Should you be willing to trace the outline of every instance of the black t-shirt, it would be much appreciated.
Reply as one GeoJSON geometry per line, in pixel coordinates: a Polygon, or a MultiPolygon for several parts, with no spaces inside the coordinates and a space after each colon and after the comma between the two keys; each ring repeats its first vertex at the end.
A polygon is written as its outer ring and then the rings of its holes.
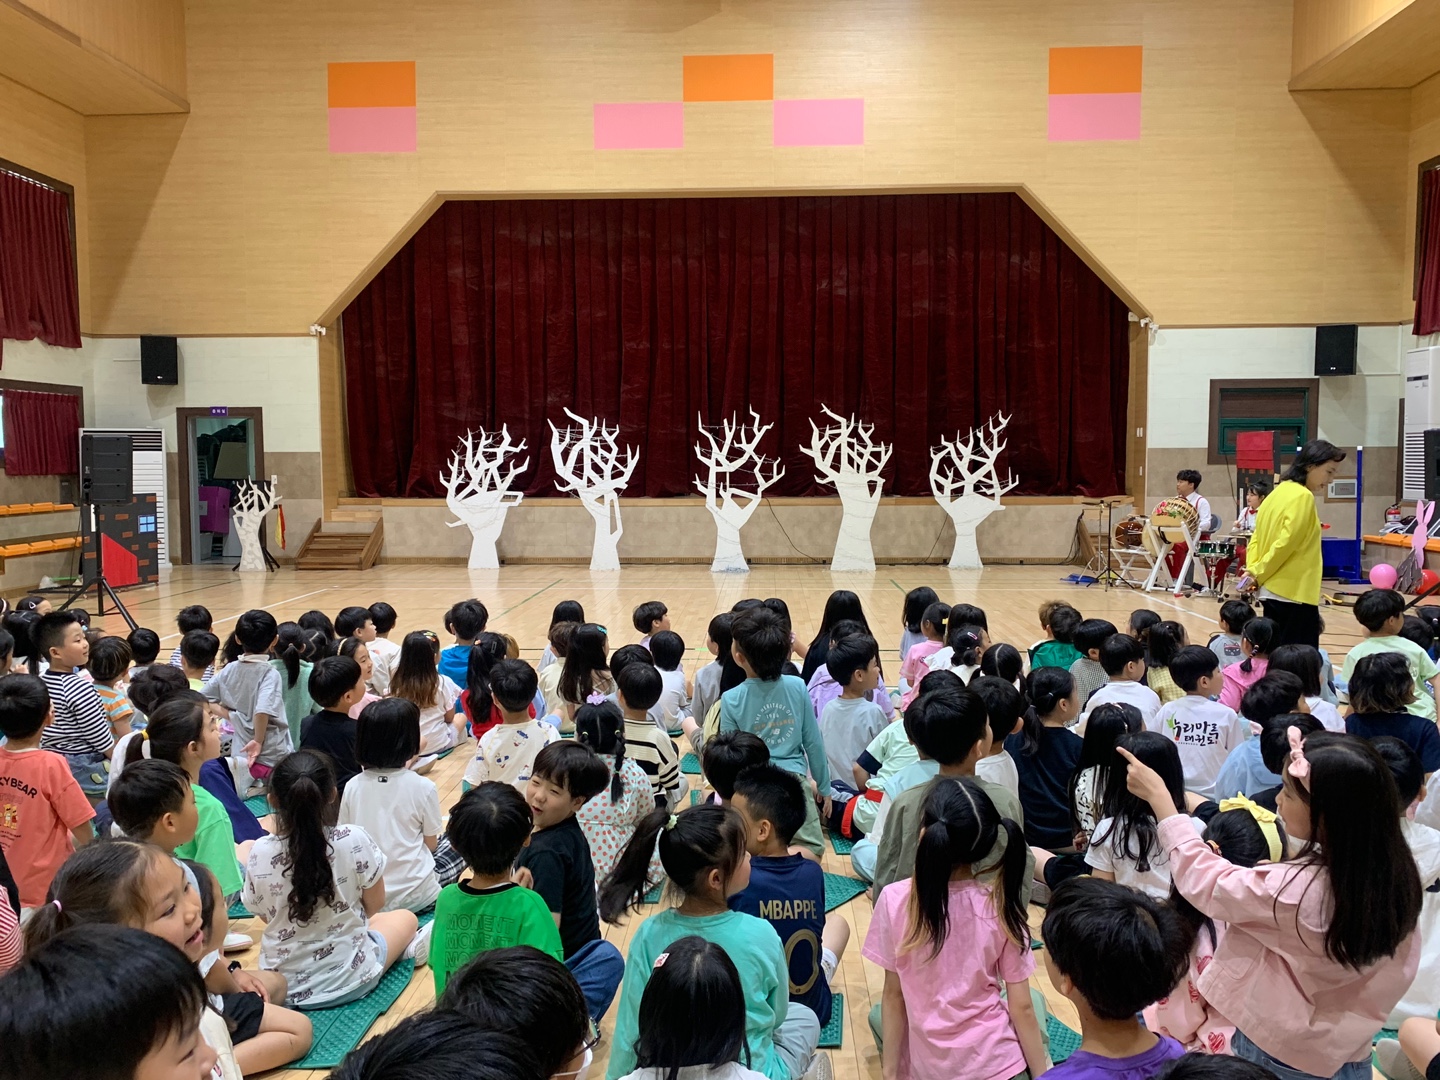
{"type": "Polygon", "coordinates": [[[1369,739],[1385,736],[1393,736],[1408,744],[1420,759],[1424,773],[1440,770],[1440,733],[1434,720],[1408,713],[1377,713],[1357,714],[1353,713],[1346,717],[1346,733],[1369,739]]]}
{"type": "Polygon", "coordinates": [[[1277,798],[1284,784],[1260,790],[1253,795],[1252,799],[1257,805],[1274,813],[1278,813],[1277,798]]]}
{"type": "Polygon", "coordinates": [[[545,901],[550,911],[561,915],[559,928],[564,954],[568,958],[585,945],[600,938],[593,863],[589,845],[574,815],[559,824],[533,833],[529,843],[516,858],[515,867],[528,867],[533,877],[533,888],[545,901]]]}
{"type": "Polygon", "coordinates": [[[302,719],[300,748],[324,752],[330,757],[335,766],[337,787],[342,793],[349,779],[361,772],[355,756],[356,728],[355,722],[347,714],[325,710],[302,719]]]}
{"type": "Polygon", "coordinates": [[[1069,785],[1080,759],[1083,739],[1067,728],[1041,727],[1038,751],[1033,755],[1025,753],[1023,736],[1017,734],[1007,737],[1004,746],[1016,765],[1019,778],[1019,797],[1024,814],[1024,830],[1027,843],[1046,849],[1064,849],[1073,845],[1076,828],[1069,801],[1069,785]]]}

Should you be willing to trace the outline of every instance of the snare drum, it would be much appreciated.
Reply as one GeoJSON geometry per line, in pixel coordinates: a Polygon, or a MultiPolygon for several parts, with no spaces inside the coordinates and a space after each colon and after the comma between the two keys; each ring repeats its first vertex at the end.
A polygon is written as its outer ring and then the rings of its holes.
{"type": "Polygon", "coordinates": [[[1198,540],[1195,547],[1195,555],[1199,558],[1234,558],[1237,552],[1237,542],[1233,539],[1198,540]]]}

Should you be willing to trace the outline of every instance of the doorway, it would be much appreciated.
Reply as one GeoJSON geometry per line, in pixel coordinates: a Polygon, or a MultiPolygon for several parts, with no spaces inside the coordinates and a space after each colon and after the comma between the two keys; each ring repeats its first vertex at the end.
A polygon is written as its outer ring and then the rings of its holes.
{"type": "Polygon", "coordinates": [[[182,563],[199,565],[230,566],[238,564],[241,551],[231,523],[231,509],[239,482],[264,477],[263,408],[233,407],[229,408],[180,408],[176,409],[181,521],[180,535],[182,563]]]}

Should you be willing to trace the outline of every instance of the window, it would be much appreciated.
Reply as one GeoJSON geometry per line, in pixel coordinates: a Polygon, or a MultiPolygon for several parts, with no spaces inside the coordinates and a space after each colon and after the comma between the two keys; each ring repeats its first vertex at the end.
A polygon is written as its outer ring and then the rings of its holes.
{"type": "Polygon", "coordinates": [[[1273,430],[1279,434],[1279,444],[1290,454],[1315,436],[1318,426],[1319,379],[1292,379],[1288,380],[1211,380],[1208,458],[1209,464],[1220,464],[1234,457],[1237,433],[1248,431],[1273,430]]]}
{"type": "Polygon", "coordinates": [[[154,534],[157,530],[157,523],[156,515],[151,514],[149,515],[140,515],[138,519],[138,528],[141,533],[154,534]]]}

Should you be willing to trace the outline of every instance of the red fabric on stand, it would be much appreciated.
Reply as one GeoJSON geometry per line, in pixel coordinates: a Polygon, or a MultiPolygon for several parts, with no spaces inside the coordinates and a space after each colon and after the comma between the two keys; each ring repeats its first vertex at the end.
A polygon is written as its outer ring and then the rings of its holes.
{"type": "Polygon", "coordinates": [[[78,296],[68,197],[64,193],[0,170],[0,337],[26,341],[38,338],[48,344],[74,348],[81,346],[78,310],[78,296]]]}
{"type": "Polygon", "coordinates": [[[1416,336],[1440,332],[1440,169],[1430,169],[1423,174],[1421,181],[1421,221],[1417,295],[1413,332],[1416,336]]]}
{"type": "Polygon", "coordinates": [[[625,495],[692,495],[698,425],[754,410],[772,427],[760,448],[785,463],[786,475],[768,494],[787,496],[827,493],[800,451],[824,405],[874,424],[876,439],[895,443],[884,494],[929,495],[929,447],[1000,412],[1012,416],[999,469],[1020,479],[1016,494],[1103,496],[1123,491],[1129,361],[1128,308],[1019,197],[1005,192],[936,195],[490,201],[447,201],[347,308],[342,320],[350,453],[358,495],[432,498],[443,493],[438,476],[459,437],[471,428],[508,429],[528,441],[531,467],[519,481],[529,493],[554,492],[548,420],[564,426],[563,408],[619,424],[623,442],[640,447],[639,464],[625,495]]]}
{"type": "Polygon", "coordinates": [[[76,395],[8,389],[3,393],[3,419],[5,438],[4,471],[10,476],[33,475],[73,475],[79,472],[79,431],[81,426],[80,399],[76,395]]]}

